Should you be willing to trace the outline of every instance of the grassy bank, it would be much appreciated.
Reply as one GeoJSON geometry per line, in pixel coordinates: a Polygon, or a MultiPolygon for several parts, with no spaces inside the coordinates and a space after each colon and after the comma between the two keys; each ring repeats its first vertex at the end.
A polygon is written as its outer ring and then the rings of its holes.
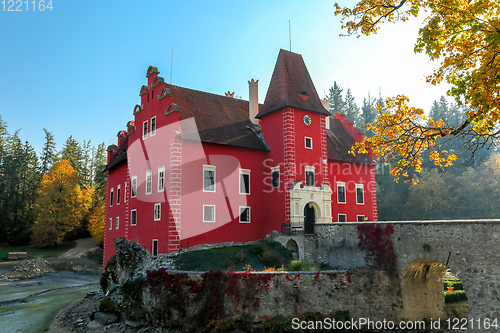
{"type": "Polygon", "coordinates": [[[7,244],[0,244],[0,262],[9,261],[8,256],[9,252],[27,252],[28,259],[39,258],[48,258],[57,257],[64,253],[75,246],[76,242],[67,242],[61,246],[52,248],[46,248],[42,249],[34,247],[30,245],[16,246],[11,246],[7,244]]]}

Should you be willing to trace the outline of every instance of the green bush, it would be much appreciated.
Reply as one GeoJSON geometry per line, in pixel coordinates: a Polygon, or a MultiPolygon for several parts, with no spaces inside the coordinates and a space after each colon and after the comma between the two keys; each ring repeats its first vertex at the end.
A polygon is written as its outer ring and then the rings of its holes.
{"type": "Polygon", "coordinates": [[[99,306],[99,310],[103,312],[112,313],[118,313],[119,311],[119,307],[117,303],[112,300],[107,298],[104,298],[100,301],[99,306]]]}
{"type": "Polygon", "coordinates": [[[320,266],[319,265],[312,262],[306,261],[297,260],[293,260],[288,267],[289,272],[290,271],[316,271],[320,270],[320,266]]]}
{"type": "Polygon", "coordinates": [[[467,301],[467,298],[464,290],[456,290],[452,291],[445,291],[444,293],[445,299],[445,303],[451,303],[463,301],[467,301]]]}
{"type": "Polygon", "coordinates": [[[124,283],[121,287],[121,290],[123,294],[126,298],[134,299],[138,299],[142,290],[142,289],[146,282],[146,280],[143,276],[133,280],[129,280],[124,283]]]}

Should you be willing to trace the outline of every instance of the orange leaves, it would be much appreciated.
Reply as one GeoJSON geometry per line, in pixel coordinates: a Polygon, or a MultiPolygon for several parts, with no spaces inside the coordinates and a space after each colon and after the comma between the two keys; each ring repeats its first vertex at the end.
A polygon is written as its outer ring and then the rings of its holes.
{"type": "Polygon", "coordinates": [[[43,178],[34,203],[34,211],[36,215],[35,222],[32,231],[32,241],[36,246],[45,247],[60,244],[65,234],[79,226],[85,214],[90,206],[93,193],[92,189],[81,189],[78,183],[78,177],[75,172],[69,161],[65,160],[56,163],[43,178]]]}
{"type": "Polygon", "coordinates": [[[341,16],[342,27],[350,34],[362,34],[369,35],[377,31],[381,23],[399,20],[404,21],[424,10],[427,16],[421,29],[414,50],[419,53],[425,52],[431,60],[440,60],[439,68],[425,79],[432,85],[447,82],[452,86],[447,95],[453,96],[459,105],[466,104],[473,111],[467,112],[467,118],[463,124],[456,129],[446,127],[443,121],[426,120],[422,110],[406,106],[407,100],[402,95],[387,101],[390,112],[381,115],[375,123],[367,125],[367,129],[375,133],[374,137],[356,145],[353,151],[363,152],[370,147],[378,157],[392,155],[398,164],[392,169],[395,176],[406,176],[405,171],[412,168],[418,171],[421,164],[419,158],[424,151],[431,151],[430,158],[437,165],[444,167],[449,166],[456,159],[455,155],[440,151],[436,139],[440,137],[458,134],[471,124],[473,129],[468,132],[481,137],[500,136],[498,129],[500,121],[500,5],[494,0],[467,1],[463,0],[401,0],[395,3],[388,0],[359,0],[352,9],[335,4],[335,14],[341,16]]]}
{"type": "MultiPolygon", "coordinates": [[[[421,173],[423,160],[422,155],[425,151],[429,151],[431,160],[438,166],[447,167],[457,158],[454,154],[439,150],[439,144],[435,141],[440,137],[452,134],[452,129],[445,126],[443,120],[427,119],[422,109],[407,106],[408,98],[402,94],[394,98],[386,98],[387,112],[381,113],[374,123],[365,125],[367,129],[373,133],[373,137],[367,137],[361,142],[357,142],[351,150],[350,154],[366,153],[370,148],[379,161],[382,158],[391,162],[391,174],[399,181],[400,177],[409,178],[409,170],[421,173]]],[[[411,179],[414,184],[417,180],[411,179]]]]}

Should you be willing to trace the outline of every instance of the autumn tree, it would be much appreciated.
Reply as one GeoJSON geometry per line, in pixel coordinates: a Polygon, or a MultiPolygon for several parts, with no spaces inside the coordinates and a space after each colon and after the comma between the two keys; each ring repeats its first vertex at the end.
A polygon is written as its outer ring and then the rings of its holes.
{"type": "Polygon", "coordinates": [[[34,210],[36,215],[36,219],[32,231],[32,241],[35,246],[42,247],[47,247],[61,244],[65,235],[80,225],[91,204],[92,190],[82,189],[79,184],[78,177],[70,161],[65,160],[55,163],[48,174],[44,175],[34,205],[34,210]]]}
{"type": "Polygon", "coordinates": [[[408,177],[408,169],[421,170],[423,152],[430,151],[429,158],[437,165],[442,167],[451,165],[456,156],[441,148],[439,138],[447,137],[454,138],[459,136],[476,137],[469,147],[474,150],[489,145],[500,136],[500,74],[500,26],[499,5],[497,1],[489,0],[470,1],[454,0],[400,0],[396,2],[384,0],[359,0],[352,9],[335,4],[335,14],[341,16],[342,26],[349,35],[368,35],[376,33],[384,22],[407,21],[410,17],[425,16],[424,21],[414,48],[415,52],[427,54],[430,59],[439,62],[438,68],[427,76],[427,81],[434,85],[445,82],[452,86],[448,93],[458,104],[467,106],[463,121],[456,126],[449,124],[444,120],[426,116],[422,109],[408,106],[408,97],[401,95],[387,99],[387,112],[382,114],[369,128],[375,135],[357,146],[355,152],[364,152],[370,147],[377,157],[390,156],[393,165],[392,174],[397,177],[402,176],[408,177]]]}
{"type": "Polygon", "coordinates": [[[105,216],[105,200],[100,200],[92,207],[92,211],[90,216],[88,225],[88,229],[90,233],[95,240],[98,245],[102,245],[104,241],[105,216]]]}

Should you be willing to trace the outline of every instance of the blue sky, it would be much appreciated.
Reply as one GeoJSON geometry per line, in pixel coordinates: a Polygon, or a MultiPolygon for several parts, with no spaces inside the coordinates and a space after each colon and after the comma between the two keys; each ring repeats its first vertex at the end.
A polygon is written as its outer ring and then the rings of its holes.
{"type": "MultiPolygon", "coordinates": [[[[405,92],[410,98],[412,104],[428,110],[433,102],[446,92],[445,87],[434,87],[425,83],[425,77],[437,65],[428,61],[426,55],[414,55],[413,48],[420,24],[418,20],[384,26],[378,35],[367,37],[340,37],[340,19],[334,16],[334,1],[321,0],[311,1],[181,1],[153,0],[146,2],[132,1],[52,0],[53,11],[37,11],[7,12],[0,6],[0,114],[12,133],[20,128],[19,136],[40,151],[44,140],[44,127],[54,134],[59,148],[70,135],[81,141],[90,139],[94,145],[104,141],[108,145],[116,142],[116,134],[133,118],[132,109],[139,101],[139,89],[146,81],[145,73],[149,65],[157,66],[166,80],[170,80],[171,53],[174,49],[172,84],[218,94],[229,90],[244,99],[248,99],[248,79],[259,79],[259,101],[263,103],[280,47],[289,50],[289,19],[292,27],[292,51],[302,54],[320,96],[324,96],[335,80],[345,91],[350,87],[359,106],[368,92],[378,97],[380,87],[383,98],[405,92]]],[[[342,5],[353,5],[353,1],[338,1],[342,5]]]]}

